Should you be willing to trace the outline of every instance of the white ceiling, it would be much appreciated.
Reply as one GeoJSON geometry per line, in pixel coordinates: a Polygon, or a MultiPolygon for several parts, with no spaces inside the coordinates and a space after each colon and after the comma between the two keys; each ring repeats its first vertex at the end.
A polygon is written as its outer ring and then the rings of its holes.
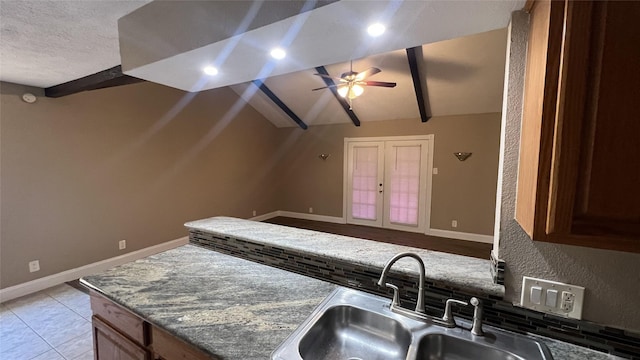
{"type": "Polygon", "coordinates": [[[523,8],[524,0],[474,0],[408,1],[386,0],[369,1],[341,0],[295,15],[285,1],[244,2],[232,1],[189,1],[171,2],[155,1],[120,19],[121,52],[123,71],[129,75],[187,91],[197,91],[236,84],[257,79],[261,79],[402,49],[507,27],[512,12],[523,8]],[[383,22],[388,29],[382,36],[374,38],[367,34],[366,27],[373,22],[383,22]],[[269,53],[277,44],[287,49],[287,57],[282,60],[271,60],[269,53]],[[207,76],[201,70],[208,65],[214,65],[220,70],[217,76],[207,76]],[[219,26],[208,25],[207,18],[219,19],[223,24],[219,26]],[[271,22],[259,21],[260,11],[266,12],[271,22]],[[254,12],[246,5],[258,3],[254,12]],[[202,14],[211,14],[203,19],[202,14]]]}
{"type": "MultiPolygon", "coordinates": [[[[367,88],[364,95],[354,101],[354,109],[362,122],[370,121],[419,117],[404,48],[426,44],[423,48],[427,85],[433,115],[461,114],[500,111],[505,31],[491,32],[498,35],[474,38],[470,41],[444,40],[506,27],[512,11],[522,8],[525,0],[503,1],[472,0],[468,1],[328,1],[318,8],[293,17],[287,12],[267,11],[268,15],[234,36],[216,34],[212,37],[193,33],[195,26],[179,25],[192,22],[189,11],[201,11],[202,6],[211,7],[208,11],[227,10],[248,2],[228,1],[164,1],[130,0],[126,1],[0,0],[0,80],[39,87],[50,87],[107,69],[122,63],[125,69],[127,50],[131,57],[145,52],[135,50],[136,45],[148,52],[126,73],[151,81],[187,90],[205,89],[236,84],[233,88],[277,126],[297,126],[255,88],[245,93],[246,81],[266,77],[265,83],[309,125],[351,122],[329,91],[310,92],[311,88],[323,86],[323,80],[306,70],[324,64],[331,75],[338,75],[348,69],[347,59],[362,59],[354,61],[354,70],[360,71],[374,65],[384,70],[370,80],[398,82],[397,88],[367,88]],[[276,63],[266,55],[274,43],[272,39],[287,37],[289,54],[285,60],[276,63]],[[389,28],[383,37],[373,39],[364,35],[364,26],[373,20],[384,19],[389,28]],[[138,21],[134,34],[118,33],[118,19],[135,19],[134,14],[146,14],[147,25],[138,21]],[[201,67],[212,60],[219,61],[221,76],[203,81],[201,67]],[[149,60],[159,46],[164,47],[160,59],[149,60]],[[175,6],[177,11],[157,11],[158,6],[175,6]],[[173,14],[170,24],[163,21],[163,14],[173,14]],[[151,30],[166,27],[162,35],[151,30]],[[119,47],[125,43],[132,46],[125,51],[119,47]],[[219,39],[209,44],[201,41],[219,39]],[[150,38],[135,38],[141,34],[150,38]],[[221,58],[220,49],[227,52],[221,58]]],[[[227,32],[237,29],[247,16],[247,11],[221,11],[217,16],[223,20],[227,32]]],[[[268,1],[255,3],[263,10],[276,9],[277,4],[290,8],[291,2],[268,1]]]]}
{"type": "Polygon", "coordinates": [[[30,0],[14,1],[10,0],[1,0],[0,5],[0,80],[10,82],[45,88],[83,77],[121,64],[119,51],[117,22],[119,18],[149,2],[148,0],[136,1],[112,1],[108,0],[96,1],[30,0]]]}

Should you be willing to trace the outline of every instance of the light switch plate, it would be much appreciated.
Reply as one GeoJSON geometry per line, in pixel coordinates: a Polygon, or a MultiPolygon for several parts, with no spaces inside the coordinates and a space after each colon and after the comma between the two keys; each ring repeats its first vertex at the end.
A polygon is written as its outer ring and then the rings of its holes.
{"type": "Polygon", "coordinates": [[[584,287],[546,280],[529,277],[523,277],[523,282],[520,306],[531,309],[560,316],[577,319],[581,319],[584,297],[584,287]],[[531,290],[535,288],[542,288],[538,305],[534,302],[532,295],[535,291],[531,290]],[[548,301],[547,297],[555,295],[558,299],[555,301],[548,301]]]}

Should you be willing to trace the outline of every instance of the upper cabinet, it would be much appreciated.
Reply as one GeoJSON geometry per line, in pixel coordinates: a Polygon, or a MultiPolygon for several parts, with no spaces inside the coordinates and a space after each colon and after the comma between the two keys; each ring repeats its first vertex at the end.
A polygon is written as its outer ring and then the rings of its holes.
{"type": "Polygon", "coordinates": [[[528,2],[531,16],[525,82],[516,210],[516,219],[533,240],[634,252],[640,251],[640,1],[558,1],[528,2]]]}

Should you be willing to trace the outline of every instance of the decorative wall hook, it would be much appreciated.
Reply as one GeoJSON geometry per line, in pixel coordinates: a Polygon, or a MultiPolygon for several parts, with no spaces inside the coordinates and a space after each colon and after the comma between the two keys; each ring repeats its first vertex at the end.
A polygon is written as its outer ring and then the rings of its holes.
{"type": "Polygon", "coordinates": [[[453,153],[458,159],[460,161],[464,161],[472,155],[472,153],[468,152],[457,152],[453,153]]]}
{"type": "Polygon", "coordinates": [[[322,153],[324,154],[320,154],[318,157],[324,161],[325,160],[331,156],[330,154],[326,154],[322,153]]]}

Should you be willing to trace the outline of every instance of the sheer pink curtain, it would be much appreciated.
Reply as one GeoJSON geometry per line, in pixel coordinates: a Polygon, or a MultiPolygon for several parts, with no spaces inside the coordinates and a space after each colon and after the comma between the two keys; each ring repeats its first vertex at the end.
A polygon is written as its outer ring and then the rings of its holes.
{"type": "Polygon", "coordinates": [[[378,165],[378,147],[356,147],[354,150],[354,159],[352,183],[352,218],[371,220],[376,220],[376,200],[378,165]]]}
{"type": "Polygon", "coordinates": [[[390,199],[389,220],[393,223],[412,225],[418,225],[419,203],[419,197],[421,150],[420,146],[399,146],[393,148],[392,155],[392,164],[389,170],[390,178],[390,199]]]}

